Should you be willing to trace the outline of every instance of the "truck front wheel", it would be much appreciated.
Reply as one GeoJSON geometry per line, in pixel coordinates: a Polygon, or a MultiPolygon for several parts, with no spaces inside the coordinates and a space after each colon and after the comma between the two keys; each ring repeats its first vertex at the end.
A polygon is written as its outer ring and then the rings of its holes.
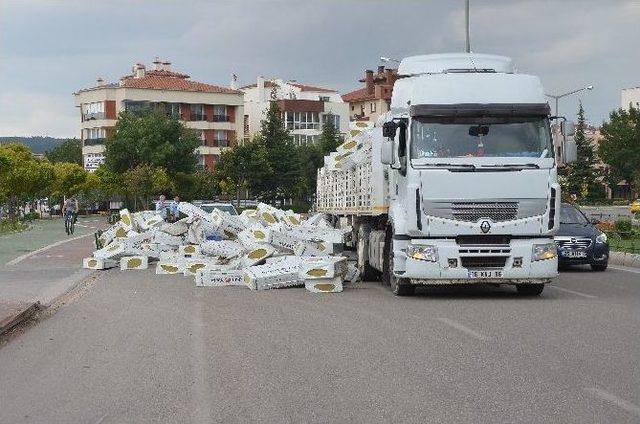
{"type": "Polygon", "coordinates": [[[538,296],[543,292],[544,288],[544,284],[517,284],[516,287],[518,295],[523,296],[538,296]]]}
{"type": "Polygon", "coordinates": [[[393,293],[397,296],[409,296],[415,294],[415,286],[408,283],[406,279],[396,277],[393,272],[394,253],[393,252],[393,232],[390,226],[387,230],[385,238],[383,264],[383,282],[389,285],[393,293]]]}

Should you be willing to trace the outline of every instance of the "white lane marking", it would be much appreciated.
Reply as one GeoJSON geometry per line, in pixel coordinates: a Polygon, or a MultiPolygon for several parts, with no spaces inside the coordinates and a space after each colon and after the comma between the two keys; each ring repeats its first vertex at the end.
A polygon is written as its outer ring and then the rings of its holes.
{"type": "Polygon", "coordinates": [[[583,388],[584,391],[593,395],[601,399],[613,404],[618,407],[630,413],[640,416],[640,407],[637,406],[631,403],[612,394],[597,388],[593,387],[594,388],[583,388]]]}
{"type": "Polygon", "coordinates": [[[608,267],[616,270],[634,273],[640,274],[640,269],[636,269],[627,267],[619,266],[615,266],[609,265],[608,267]]]}
{"type": "Polygon", "coordinates": [[[597,296],[591,295],[568,289],[553,285],[548,285],[551,287],[557,290],[583,297],[588,298],[597,298],[597,296]]]}
{"type": "Polygon", "coordinates": [[[93,235],[94,234],[90,233],[84,235],[75,237],[68,239],[62,240],[57,242],[41,248],[20,256],[6,263],[6,266],[12,266],[18,264],[24,260],[29,258],[42,252],[69,242],[93,235]]]}
{"type": "Polygon", "coordinates": [[[438,320],[462,332],[479,340],[483,341],[487,341],[489,338],[473,330],[454,320],[448,319],[449,318],[439,317],[438,320]]]}

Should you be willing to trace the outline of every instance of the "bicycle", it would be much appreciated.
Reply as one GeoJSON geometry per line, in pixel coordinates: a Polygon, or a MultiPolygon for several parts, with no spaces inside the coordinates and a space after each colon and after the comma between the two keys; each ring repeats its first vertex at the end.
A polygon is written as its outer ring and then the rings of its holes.
{"type": "Polygon", "coordinates": [[[65,215],[65,230],[67,234],[67,235],[71,235],[74,233],[75,221],[74,213],[72,212],[66,212],[65,215]]]}

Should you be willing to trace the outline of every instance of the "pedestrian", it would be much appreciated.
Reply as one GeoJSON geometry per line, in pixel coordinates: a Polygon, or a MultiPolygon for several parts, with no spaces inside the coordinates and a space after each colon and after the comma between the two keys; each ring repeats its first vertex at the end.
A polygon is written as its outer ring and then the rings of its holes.
{"type": "Polygon", "coordinates": [[[167,220],[167,210],[169,206],[166,201],[166,199],[165,195],[160,195],[159,198],[158,202],[156,204],[156,212],[165,220],[167,220]]]}
{"type": "Polygon", "coordinates": [[[170,218],[172,222],[176,222],[179,218],[180,213],[178,209],[178,206],[180,202],[179,196],[175,196],[173,201],[170,205],[169,210],[171,216],[170,218]]]}

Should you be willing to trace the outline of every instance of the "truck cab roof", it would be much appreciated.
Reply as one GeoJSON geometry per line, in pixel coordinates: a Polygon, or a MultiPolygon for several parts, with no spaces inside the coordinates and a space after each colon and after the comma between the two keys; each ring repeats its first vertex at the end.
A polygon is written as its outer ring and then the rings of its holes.
{"type": "Polygon", "coordinates": [[[444,54],[435,54],[411,56],[403,59],[400,64],[398,70],[398,74],[405,77],[426,74],[472,72],[515,73],[516,71],[511,58],[496,55],[469,53],[446,53],[444,54]]]}

